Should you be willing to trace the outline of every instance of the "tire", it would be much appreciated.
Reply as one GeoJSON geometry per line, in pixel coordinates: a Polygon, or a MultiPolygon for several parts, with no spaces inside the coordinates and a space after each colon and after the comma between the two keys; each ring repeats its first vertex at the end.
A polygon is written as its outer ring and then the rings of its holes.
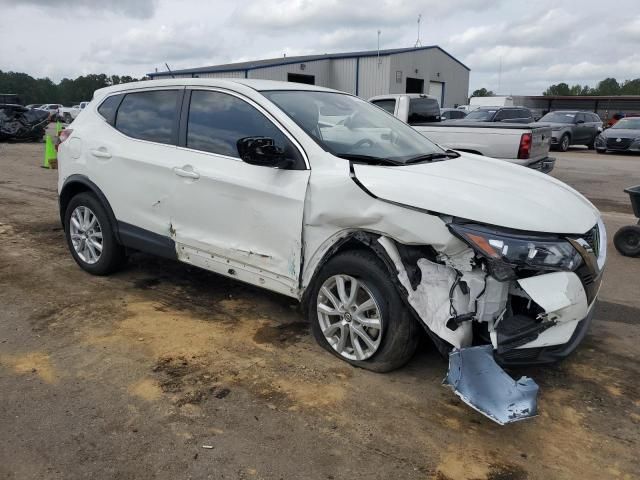
{"type": "Polygon", "coordinates": [[[91,274],[101,276],[110,274],[122,266],[126,258],[124,248],[117,242],[113,229],[103,205],[92,193],[84,192],[72,197],[66,209],[64,219],[65,235],[68,247],[76,263],[83,269],[91,274]],[[89,225],[77,221],[86,218],[92,219],[94,216],[96,221],[91,228],[85,228],[89,225]],[[101,252],[94,244],[101,241],[101,252]],[[83,214],[88,210],[90,214],[85,218],[83,214]],[[75,218],[72,223],[72,214],[75,218]]]}
{"type": "Polygon", "coordinates": [[[558,144],[558,148],[560,151],[565,152],[569,149],[570,143],[570,136],[566,133],[562,135],[558,144]]]}
{"type": "Polygon", "coordinates": [[[596,149],[596,152],[599,154],[605,154],[607,153],[606,149],[596,149]]]}
{"type": "Polygon", "coordinates": [[[589,150],[594,150],[595,148],[595,136],[591,141],[591,142],[586,145],[589,150]]]}
{"type": "Polygon", "coordinates": [[[73,120],[70,114],[69,113],[65,113],[63,120],[65,121],[63,122],[68,124],[72,122],[73,120]]]}
{"type": "Polygon", "coordinates": [[[313,336],[320,345],[334,355],[354,366],[377,372],[389,372],[402,366],[411,359],[417,347],[421,334],[420,326],[413,317],[403,302],[396,288],[389,278],[389,272],[378,258],[370,251],[354,250],[339,254],[328,261],[314,280],[307,302],[307,313],[313,336]],[[344,293],[352,294],[353,279],[358,283],[357,296],[351,307],[342,310],[342,314],[337,314],[338,308],[333,309],[334,314],[328,314],[318,308],[321,302],[324,307],[335,305],[325,293],[327,289],[334,292],[334,300],[340,303],[337,285],[337,277],[350,279],[345,281],[344,293]],[[374,305],[358,314],[354,307],[368,302],[367,298],[372,298],[374,305]],[[354,330],[366,333],[369,339],[378,344],[372,349],[354,330]],[[362,319],[370,324],[377,323],[380,328],[365,326],[357,319],[362,319]],[[322,330],[335,332],[330,341],[322,330]],[[346,340],[342,343],[343,349],[339,354],[340,340],[344,334],[346,340]],[[355,342],[359,344],[359,350],[354,346],[352,336],[356,337],[355,342]],[[331,287],[335,280],[335,291],[331,287]],[[343,325],[336,329],[337,324],[343,325]],[[365,356],[358,354],[364,352],[365,356]]]}
{"type": "Polygon", "coordinates": [[[614,244],[616,248],[623,256],[636,257],[640,256],[640,225],[632,225],[630,226],[624,226],[617,231],[614,237],[614,244]]]}

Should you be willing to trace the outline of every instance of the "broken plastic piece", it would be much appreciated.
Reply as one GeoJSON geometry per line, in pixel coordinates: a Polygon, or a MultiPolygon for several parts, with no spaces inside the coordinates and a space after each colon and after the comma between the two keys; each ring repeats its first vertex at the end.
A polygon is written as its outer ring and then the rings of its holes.
{"type": "Polygon", "coordinates": [[[501,425],[518,421],[537,416],[537,398],[538,386],[532,378],[522,377],[515,382],[495,361],[493,357],[493,349],[491,345],[478,346],[453,350],[449,356],[449,370],[443,384],[451,387],[462,400],[474,409],[501,425]]]}

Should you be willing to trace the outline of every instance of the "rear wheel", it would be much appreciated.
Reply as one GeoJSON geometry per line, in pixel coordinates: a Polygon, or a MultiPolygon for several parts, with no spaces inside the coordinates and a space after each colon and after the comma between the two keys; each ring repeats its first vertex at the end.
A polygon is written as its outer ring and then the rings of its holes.
{"type": "Polygon", "coordinates": [[[622,255],[632,257],[640,256],[640,225],[633,225],[620,228],[614,236],[614,244],[616,248],[622,255]]]}
{"type": "Polygon", "coordinates": [[[66,208],[65,217],[65,233],[68,247],[76,263],[86,271],[95,275],[106,275],[118,269],[123,263],[125,259],[125,250],[116,240],[112,226],[101,202],[92,193],[84,192],[73,197],[66,208]]]}
{"type": "Polygon", "coordinates": [[[388,372],[405,364],[414,355],[420,336],[419,326],[407,309],[389,278],[389,272],[375,255],[369,252],[357,250],[340,254],[328,261],[314,281],[308,302],[308,316],[314,337],[321,346],[339,358],[355,366],[378,372],[388,372]]]}

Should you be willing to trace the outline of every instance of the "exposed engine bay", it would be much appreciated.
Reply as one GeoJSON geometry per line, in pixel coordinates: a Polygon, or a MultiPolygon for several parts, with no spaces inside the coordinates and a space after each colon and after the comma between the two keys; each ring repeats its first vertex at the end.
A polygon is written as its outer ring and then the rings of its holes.
{"type": "Polygon", "coordinates": [[[43,110],[31,109],[18,105],[4,104],[0,104],[0,140],[40,140],[44,135],[48,123],[49,113],[43,110]]]}

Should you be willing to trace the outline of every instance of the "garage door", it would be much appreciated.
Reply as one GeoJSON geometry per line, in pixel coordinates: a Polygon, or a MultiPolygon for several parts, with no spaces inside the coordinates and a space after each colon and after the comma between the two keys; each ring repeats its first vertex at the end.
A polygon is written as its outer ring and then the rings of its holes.
{"type": "Polygon", "coordinates": [[[444,97],[444,82],[429,82],[429,95],[435,97],[438,101],[440,106],[443,107],[444,97]]]}

